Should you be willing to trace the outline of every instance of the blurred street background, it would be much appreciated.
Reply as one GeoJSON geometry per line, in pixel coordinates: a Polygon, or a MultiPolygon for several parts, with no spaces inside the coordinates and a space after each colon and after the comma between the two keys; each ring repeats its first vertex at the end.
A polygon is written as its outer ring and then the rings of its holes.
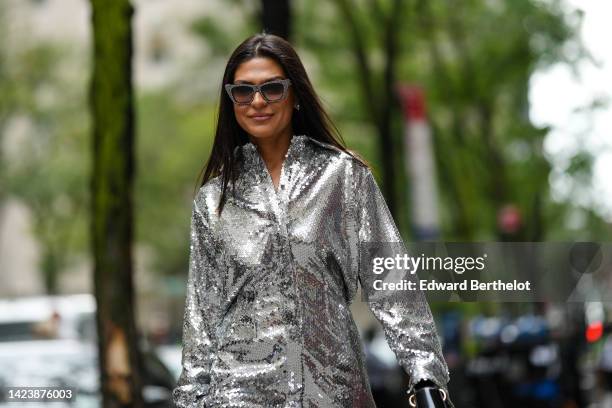
{"type": "MultiPolygon", "coordinates": [[[[144,406],[171,407],[170,393],[180,372],[182,320],[189,251],[189,221],[194,189],[211,147],[224,67],[233,49],[247,37],[264,29],[286,37],[296,48],[319,95],[346,142],[369,161],[405,241],[609,241],[612,231],[612,91],[611,2],[602,0],[205,0],[133,0],[131,72],[116,68],[132,78],[134,111],[133,152],[134,164],[132,196],[129,276],[133,276],[133,299],[119,296],[114,313],[134,314],[136,333],[128,349],[135,349],[144,406]]],[[[1,0],[0,5],[0,386],[75,386],[79,391],[74,407],[101,405],[94,266],[105,256],[92,254],[93,223],[101,219],[92,200],[92,179],[102,180],[95,164],[115,157],[97,156],[91,108],[97,98],[93,69],[104,56],[93,51],[94,37],[113,41],[113,24],[93,23],[92,9],[104,5],[96,0],[1,0]]],[[[584,303],[523,303],[431,302],[451,374],[450,393],[457,408],[554,407],[612,407],[612,305],[596,300],[584,303]]],[[[366,347],[372,389],[379,407],[407,407],[407,382],[367,305],[357,298],[352,308],[366,347]]],[[[98,288],[112,287],[117,275],[97,272],[98,288]]],[[[99,288],[97,305],[108,303],[109,292],[99,288]]],[[[0,394],[0,406],[8,406],[7,396],[0,394]]]]}

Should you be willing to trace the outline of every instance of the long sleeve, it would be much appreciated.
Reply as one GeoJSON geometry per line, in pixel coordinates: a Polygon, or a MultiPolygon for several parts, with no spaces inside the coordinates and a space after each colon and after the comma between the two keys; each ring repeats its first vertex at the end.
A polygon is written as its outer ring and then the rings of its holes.
{"type": "MultiPolygon", "coordinates": [[[[408,393],[412,392],[415,384],[421,380],[431,380],[446,391],[449,378],[448,368],[443,357],[433,317],[424,293],[419,290],[392,291],[395,293],[374,291],[372,283],[374,279],[372,268],[365,267],[360,259],[358,277],[363,291],[365,291],[369,308],[383,327],[386,339],[390,347],[394,352],[400,365],[410,378],[408,393]]],[[[355,187],[359,248],[359,258],[365,258],[369,242],[391,257],[399,249],[405,253],[405,246],[382,194],[370,170],[364,167],[356,173],[355,187]],[[397,243],[392,246],[387,243],[397,243]]],[[[451,408],[455,408],[449,398],[447,402],[451,408]]]]}
{"type": "Polygon", "coordinates": [[[193,202],[191,222],[190,247],[190,255],[183,329],[182,371],[177,386],[173,392],[174,401],[177,407],[200,407],[204,406],[202,399],[208,393],[210,384],[210,371],[216,347],[216,328],[219,323],[221,283],[214,250],[214,245],[208,223],[198,207],[197,196],[193,202]]]}

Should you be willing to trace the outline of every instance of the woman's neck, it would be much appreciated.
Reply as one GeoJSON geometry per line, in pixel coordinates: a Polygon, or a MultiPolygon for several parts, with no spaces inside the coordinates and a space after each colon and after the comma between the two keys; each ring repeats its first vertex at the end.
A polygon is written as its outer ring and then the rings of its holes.
{"type": "Polygon", "coordinates": [[[291,129],[276,137],[262,139],[252,138],[254,144],[256,145],[257,149],[270,172],[280,171],[284,157],[290,145],[293,131],[292,133],[291,129]]]}

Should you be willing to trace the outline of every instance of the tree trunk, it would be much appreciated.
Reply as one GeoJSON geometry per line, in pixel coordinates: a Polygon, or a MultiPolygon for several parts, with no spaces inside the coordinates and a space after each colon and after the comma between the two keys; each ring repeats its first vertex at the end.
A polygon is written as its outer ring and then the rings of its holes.
{"type": "Polygon", "coordinates": [[[274,34],[290,41],[291,29],[291,17],[290,0],[262,0],[261,21],[263,29],[268,33],[274,34]]]}
{"type": "Polygon", "coordinates": [[[132,269],[132,199],[134,168],[134,115],[132,81],[132,36],[131,19],[133,10],[129,0],[91,0],[93,29],[93,74],[90,86],[90,98],[93,132],[93,171],[91,183],[91,228],[95,292],[97,303],[97,321],[99,349],[99,361],[104,407],[143,407],[135,319],[133,276],[132,269]]]}

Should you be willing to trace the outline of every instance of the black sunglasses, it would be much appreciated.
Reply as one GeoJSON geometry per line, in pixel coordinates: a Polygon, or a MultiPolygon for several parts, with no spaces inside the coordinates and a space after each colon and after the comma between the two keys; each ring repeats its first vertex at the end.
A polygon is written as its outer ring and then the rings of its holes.
{"type": "Polygon", "coordinates": [[[265,100],[269,103],[278,102],[284,99],[287,95],[287,90],[291,83],[291,79],[277,79],[259,85],[241,84],[225,84],[225,88],[230,98],[235,104],[242,105],[250,104],[254,100],[255,93],[259,91],[265,100]]]}

